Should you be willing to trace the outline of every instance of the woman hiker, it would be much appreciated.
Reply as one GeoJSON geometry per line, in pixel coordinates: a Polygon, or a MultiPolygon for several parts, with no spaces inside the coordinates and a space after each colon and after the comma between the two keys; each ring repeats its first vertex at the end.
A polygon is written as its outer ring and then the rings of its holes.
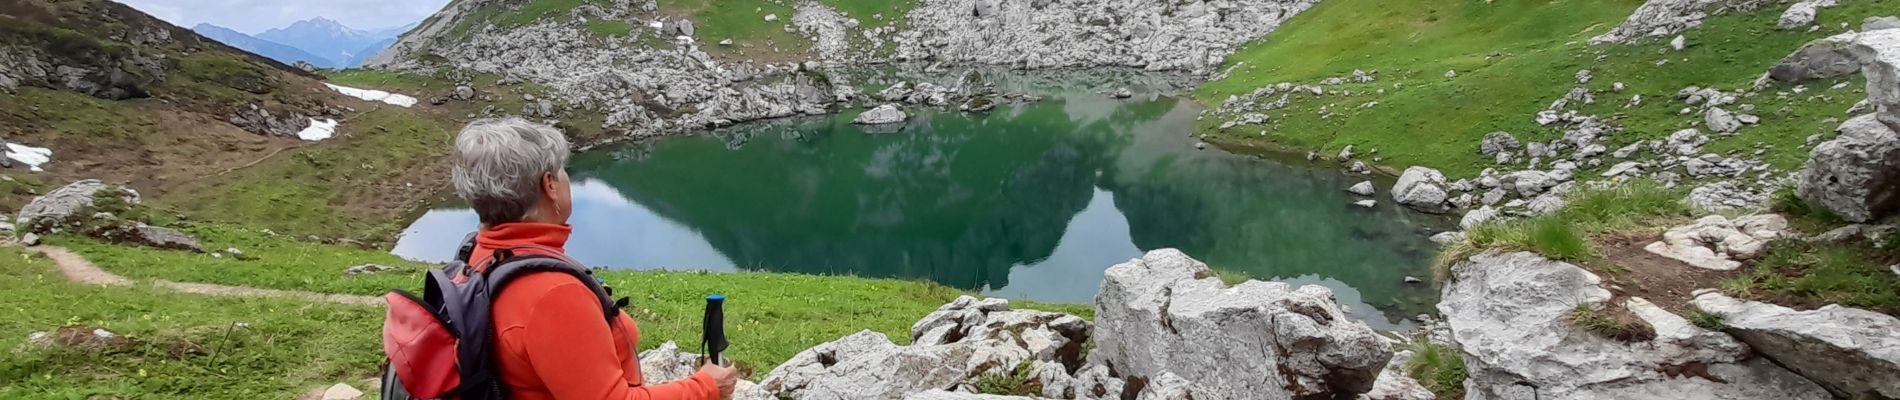
{"type": "MultiPolygon", "coordinates": [[[[555,272],[532,272],[515,279],[494,299],[493,316],[496,349],[503,389],[514,399],[610,400],[633,399],[674,400],[717,400],[730,398],[737,376],[736,368],[707,364],[685,380],[657,384],[644,381],[636,353],[640,329],[625,312],[610,321],[602,318],[600,298],[573,275],[555,272]]],[[[568,142],[559,130],[516,118],[474,121],[463,129],[454,141],[452,181],[456,194],[470,203],[482,222],[468,266],[486,266],[498,250],[565,258],[564,246],[572,230],[567,223],[572,211],[569,179],[564,169],[569,153],[568,142]]]]}

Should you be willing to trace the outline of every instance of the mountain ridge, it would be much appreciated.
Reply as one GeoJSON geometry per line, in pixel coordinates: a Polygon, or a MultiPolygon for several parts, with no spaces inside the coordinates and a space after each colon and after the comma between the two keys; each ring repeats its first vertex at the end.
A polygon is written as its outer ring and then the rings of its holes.
{"type": "Polygon", "coordinates": [[[190,28],[194,32],[233,47],[270,58],[286,64],[294,64],[300,61],[321,67],[332,67],[338,65],[337,61],[317,55],[296,47],[258,38],[226,27],[208,23],[201,23],[190,28]]]}
{"type": "Polygon", "coordinates": [[[318,66],[333,68],[345,68],[360,65],[359,60],[367,58],[373,54],[363,54],[368,50],[380,51],[376,44],[389,39],[374,32],[352,28],[339,22],[320,16],[295,22],[286,27],[269,29],[254,36],[257,38],[294,47],[329,60],[329,64],[318,66]]]}

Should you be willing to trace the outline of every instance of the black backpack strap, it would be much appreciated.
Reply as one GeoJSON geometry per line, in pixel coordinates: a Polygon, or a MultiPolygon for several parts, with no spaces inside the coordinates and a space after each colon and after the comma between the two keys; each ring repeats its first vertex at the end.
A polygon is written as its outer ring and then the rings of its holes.
{"type": "Polygon", "coordinates": [[[463,263],[468,263],[477,245],[477,237],[479,232],[471,232],[466,235],[459,248],[453,260],[463,263]]]}
{"type": "Polygon", "coordinates": [[[510,283],[517,278],[536,272],[556,272],[565,273],[577,279],[594,294],[602,308],[604,317],[611,323],[619,314],[619,305],[611,297],[611,293],[591,271],[572,262],[560,258],[541,255],[514,256],[505,249],[497,252],[495,259],[498,260],[485,269],[484,274],[491,296],[497,296],[510,283]]]}

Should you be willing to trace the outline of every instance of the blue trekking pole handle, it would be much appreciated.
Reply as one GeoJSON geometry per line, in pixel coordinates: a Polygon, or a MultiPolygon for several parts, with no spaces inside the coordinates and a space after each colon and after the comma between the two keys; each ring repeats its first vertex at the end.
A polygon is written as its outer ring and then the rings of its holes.
{"type": "Polygon", "coordinates": [[[706,297],[706,307],[703,325],[703,343],[710,362],[716,365],[723,365],[720,355],[729,345],[724,330],[723,304],[725,297],[720,294],[714,294],[706,297]]]}

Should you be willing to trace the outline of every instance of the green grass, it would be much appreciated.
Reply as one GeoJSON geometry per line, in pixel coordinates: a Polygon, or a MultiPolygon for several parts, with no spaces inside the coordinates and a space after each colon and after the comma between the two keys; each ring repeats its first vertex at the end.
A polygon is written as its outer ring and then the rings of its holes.
{"type": "Polygon", "coordinates": [[[210,52],[201,52],[178,59],[175,69],[185,76],[198,81],[218,84],[230,88],[258,94],[268,93],[279,85],[263,68],[232,55],[210,52]]]}
{"type": "Polygon", "coordinates": [[[625,21],[596,19],[587,21],[586,26],[589,31],[598,36],[604,37],[621,36],[626,36],[630,34],[634,28],[632,24],[625,21]]]}
{"type": "Polygon", "coordinates": [[[1889,314],[1900,315],[1900,276],[1889,271],[1889,266],[1900,263],[1900,251],[1892,247],[1876,248],[1866,243],[1818,244],[1795,240],[1781,240],[1770,244],[1768,252],[1742,275],[1726,280],[1722,285],[1726,293],[1743,297],[1769,300],[1783,304],[1798,304],[1810,307],[1832,304],[1869,309],[1889,314]]]}
{"type": "MultiPolygon", "coordinates": [[[[604,271],[598,274],[622,295],[632,297],[630,314],[640,323],[643,350],[671,340],[689,348],[697,348],[705,295],[717,293],[728,295],[728,334],[733,344],[730,356],[755,368],[761,374],[805,348],[866,329],[883,332],[899,343],[907,343],[910,324],[963,293],[953,288],[926,282],[772,273],[723,273],[644,271],[604,271]]],[[[186,229],[204,241],[208,250],[235,247],[254,260],[238,260],[184,252],[112,245],[86,239],[63,236],[52,238],[53,243],[73,249],[106,270],[129,277],[335,293],[375,295],[392,288],[418,289],[424,265],[402,261],[379,251],[306,243],[230,227],[205,225],[186,229]],[[367,262],[409,268],[404,272],[342,277],[342,269],[367,262]]],[[[1062,305],[1013,302],[1013,308],[1046,310],[1093,317],[1089,305],[1062,305]]]]}
{"type": "MultiPolygon", "coordinates": [[[[1289,108],[1270,112],[1274,124],[1218,132],[1217,126],[1228,118],[1207,118],[1198,128],[1228,140],[1261,141],[1334,152],[1347,145],[1380,149],[1387,165],[1430,165],[1454,176],[1467,176],[1491,165],[1475,150],[1483,133],[1509,131],[1526,140],[1552,140],[1561,136],[1561,129],[1537,126],[1530,117],[1576,85],[1574,74],[1581,69],[1592,69],[1596,78],[1587,85],[1598,93],[1597,104],[1580,108],[1584,113],[1602,115],[1627,129],[1610,137],[1611,149],[1641,139],[1659,139],[1701,117],[1675,115],[1683,105],[1672,98],[1677,90],[1692,85],[1730,90],[1746,87],[1773,63],[1807,41],[1831,34],[1832,28],[1814,32],[1774,30],[1779,7],[1713,16],[1700,28],[1685,32],[1690,48],[1662,53],[1665,37],[1627,45],[1588,45],[1586,40],[1619,24],[1642,1],[1545,0],[1495,3],[1477,0],[1424,0],[1394,3],[1371,0],[1323,1],[1228,59],[1227,66],[1245,62],[1226,78],[1201,86],[1194,96],[1213,106],[1233,95],[1278,82],[1312,83],[1358,69],[1379,71],[1378,82],[1326,87],[1332,93],[1318,100],[1298,96],[1289,108]],[[1315,112],[1329,103],[1334,110],[1353,109],[1323,120],[1315,112]],[[1620,108],[1635,93],[1646,98],[1642,107],[1620,108]],[[1608,92],[1614,82],[1625,82],[1629,88],[1621,93],[1608,92]],[[1378,100],[1376,108],[1357,110],[1358,104],[1378,100]],[[1446,70],[1457,70],[1458,79],[1445,79],[1446,70]],[[1335,94],[1350,89],[1351,97],[1335,94]]],[[[1798,146],[1808,135],[1833,129],[1824,119],[1842,117],[1841,111],[1865,95],[1845,90],[1824,90],[1838,81],[1857,87],[1863,81],[1856,77],[1808,84],[1809,92],[1784,99],[1774,95],[1793,87],[1779,84],[1738,103],[1754,104],[1764,123],[1743,129],[1741,135],[1720,138],[1706,147],[1710,151],[1751,150],[1757,142],[1775,147],[1762,157],[1780,170],[1797,167],[1807,152],[1798,146]]],[[[1892,11],[1875,0],[1846,1],[1822,14],[1819,24],[1825,28],[1892,11]]]]}
{"type": "Polygon", "coordinates": [[[46,259],[28,256],[10,248],[0,248],[0,309],[0,349],[8,354],[0,359],[0,398],[19,399],[154,398],[291,398],[309,389],[341,382],[364,388],[362,380],[373,375],[381,360],[378,333],[383,311],[375,308],[318,304],[288,300],[238,299],[176,294],[142,287],[96,287],[67,283],[46,259]],[[116,352],[102,354],[71,349],[30,349],[22,347],[30,332],[51,331],[66,324],[102,328],[135,339],[137,344],[116,352]]]}
{"type": "Polygon", "coordinates": [[[1552,259],[1570,261],[1586,261],[1596,259],[1599,255],[1591,241],[1596,236],[1667,225],[1673,222],[1687,219],[1691,211],[1682,201],[1682,191],[1665,188],[1650,181],[1635,181],[1604,189],[1579,189],[1565,197],[1568,205],[1556,213],[1536,218],[1490,222],[1476,226],[1466,231],[1468,240],[1451,246],[1441,251],[1435,262],[1434,273],[1439,282],[1447,282],[1451,266],[1478,252],[1490,249],[1509,251],[1532,251],[1552,259]]]}
{"type": "Polygon", "coordinates": [[[1464,399],[1464,382],[1467,377],[1467,370],[1461,352],[1453,346],[1433,343],[1425,337],[1417,337],[1408,346],[1415,356],[1406,364],[1406,372],[1441,399],[1464,399]]]}

